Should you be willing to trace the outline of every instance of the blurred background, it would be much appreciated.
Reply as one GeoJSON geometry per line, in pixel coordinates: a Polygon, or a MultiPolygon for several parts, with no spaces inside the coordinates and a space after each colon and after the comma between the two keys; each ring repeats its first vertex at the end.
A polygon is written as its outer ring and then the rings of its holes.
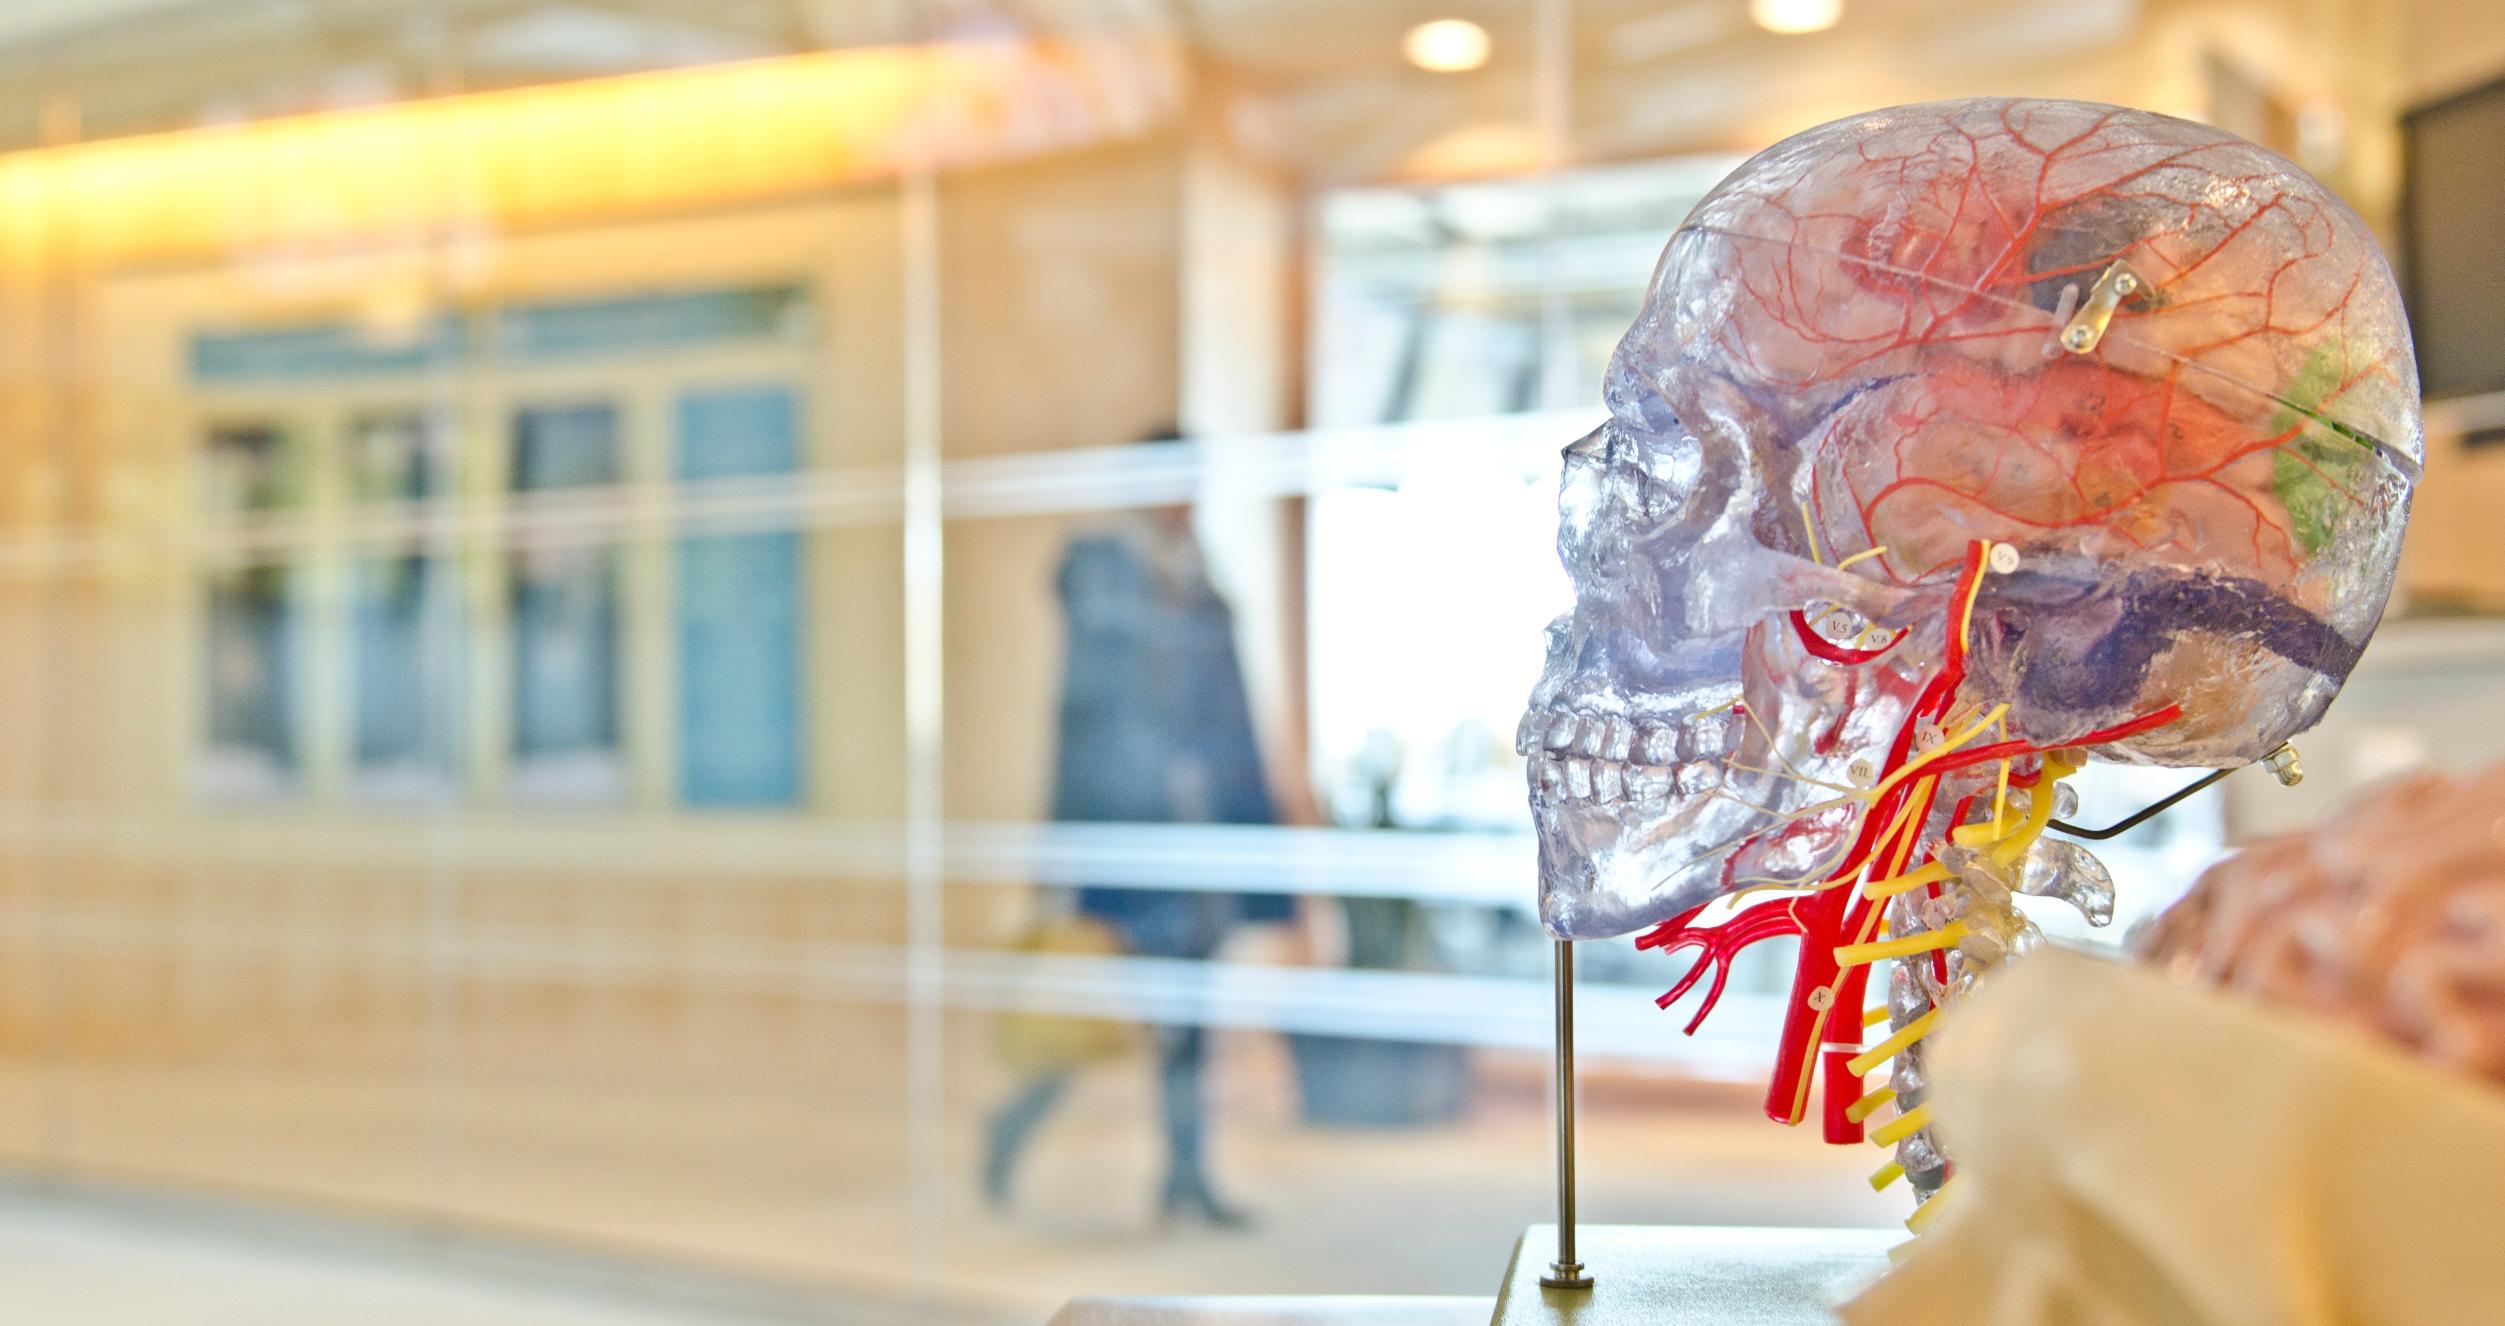
{"type": "MultiPolygon", "coordinates": [[[[1037,1321],[1073,1292],[1492,1292],[1513,1235],[1547,1213],[1546,976],[1514,730],[1547,620],[1571,599],[1551,549],[1556,451],[1597,419],[1597,378],[1666,237],[1699,194],[1743,156],[1809,124],[1892,102],[2016,92],[2122,102],[2219,124],[2304,163],[2375,224],[2407,276],[2431,395],[2429,464],[2396,613],[2306,756],[2303,788],[2240,776],[2110,848],[2128,927],[2234,841],[2320,813],[2355,784],[2420,762],[2478,763],[2505,744],[2505,437],[2505,260],[2490,214],[2505,180],[2505,9],[2465,0],[13,0],[0,17],[0,1287],[25,1321],[706,1322],[775,1319],[1037,1321]]],[[[1756,1107],[1786,954],[1759,951],[1696,1039],[1651,1005],[1680,967],[1619,944],[1586,946],[1587,1219],[1880,1225],[1903,1212],[1860,1182],[1874,1158],[1765,1123],[1756,1107]]],[[[2119,818],[2176,779],[2097,770],[2081,819],[2119,818]]]]}

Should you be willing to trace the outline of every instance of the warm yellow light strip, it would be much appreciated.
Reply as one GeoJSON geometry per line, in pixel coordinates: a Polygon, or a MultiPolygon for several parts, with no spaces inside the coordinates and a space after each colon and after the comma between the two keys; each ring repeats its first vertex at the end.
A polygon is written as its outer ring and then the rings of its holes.
{"type": "Polygon", "coordinates": [[[1173,99],[1168,53],[1130,43],[1113,53],[1088,43],[1028,42],[862,48],[485,93],[0,155],[0,249],[17,259],[92,264],[336,248],[344,243],[409,242],[425,237],[764,200],[893,176],[917,149],[946,165],[1009,158],[1139,130],[1173,99]]]}

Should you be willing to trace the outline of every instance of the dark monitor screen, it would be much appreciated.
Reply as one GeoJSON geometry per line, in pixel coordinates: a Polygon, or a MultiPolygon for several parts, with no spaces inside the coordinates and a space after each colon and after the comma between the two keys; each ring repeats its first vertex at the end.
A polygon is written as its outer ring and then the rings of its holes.
{"type": "Polygon", "coordinates": [[[2505,390],[2505,79],[2417,107],[2403,117],[2402,241],[2405,259],[2404,284],[2424,390],[2430,398],[2505,390]]]}

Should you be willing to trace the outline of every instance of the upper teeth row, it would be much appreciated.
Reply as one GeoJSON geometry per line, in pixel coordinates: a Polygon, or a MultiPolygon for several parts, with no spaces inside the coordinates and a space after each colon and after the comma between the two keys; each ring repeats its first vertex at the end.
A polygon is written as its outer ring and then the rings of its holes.
{"type": "Polygon", "coordinates": [[[1525,714],[1517,730],[1516,752],[1527,756],[1544,751],[1617,761],[1661,765],[1722,758],[1738,748],[1746,718],[1729,709],[1675,723],[1637,722],[1620,715],[1600,715],[1534,710],[1525,714]]]}
{"type": "Polygon", "coordinates": [[[1538,799],[1656,802],[1675,794],[1694,796],[1722,784],[1725,768],[1718,762],[1703,760],[1672,765],[1622,764],[1605,759],[1544,753],[1531,756],[1526,765],[1526,776],[1538,799]]]}

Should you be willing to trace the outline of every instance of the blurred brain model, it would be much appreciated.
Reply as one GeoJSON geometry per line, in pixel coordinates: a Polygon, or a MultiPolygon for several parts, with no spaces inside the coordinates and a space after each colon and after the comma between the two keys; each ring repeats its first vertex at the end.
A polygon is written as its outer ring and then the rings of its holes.
{"type": "Polygon", "coordinates": [[[2069,801],[2057,782],[2088,759],[2230,768],[2263,758],[2322,716],[2381,617],[2421,453],[2416,374],[2394,282],[2362,222],[2309,176],[2267,151],[2200,125],[2110,106],[1978,99],[1873,112],[1812,130],[1761,153],[1717,187],[1675,233],[1606,380],[1609,422],[1567,449],[1559,544],[1579,601],[1550,628],[1547,663],[1520,731],[1541,845],[1543,919],[1568,939],[1646,931],[1640,945],[1703,952],[1665,1004],[1712,970],[1708,1009],[1739,947],[1782,934],[1802,941],[1767,1110],[1797,1123],[1820,1072],[1827,1139],[1858,1140],[1866,1119],[1923,1195],[1946,1173],[1928,1132],[1920,1047],[1944,1001],[2033,936],[2011,894],[2058,895],[2101,923],[2110,913],[2111,883],[2084,850],[2038,836],[2069,801]],[[1897,957],[1882,1008],[1864,1013],[1868,963],[1897,957]],[[1772,892],[1707,922],[1709,903],[1772,892]],[[1864,1078],[1893,1060],[1886,1087],[1864,1078]]]}
{"type": "Polygon", "coordinates": [[[1980,1321],[2057,1321],[2079,1326],[2262,1326],[2337,1321],[2348,1326],[2488,1326],[2505,1314],[2505,1265],[2494,1256],[2494,1208],[2505,1177],[2505,955],[2505,765],[2470,778],[2418,773],[2371,790],[2310,830],[2263,842],[2219,863],[2138,939],[2142,967],[2051,951],[1998,979],[1962,1010],[1939,1048],[1936,1098],[1960,1160],[1955,1211],[1840,1314],[1853,1326],[1980,1321]]]}
{"type": "Polygon", "coordinates": [[[2505,1082],[2505,770],[2501,765],[2469,779],[2426,773],[2394,781],[2371,793],[2321,830],[2268,841],[2218,864],[2139,940],[2142,953],[2170,974],[2360,1026],[2433,1060],[2505,1082]]]}

